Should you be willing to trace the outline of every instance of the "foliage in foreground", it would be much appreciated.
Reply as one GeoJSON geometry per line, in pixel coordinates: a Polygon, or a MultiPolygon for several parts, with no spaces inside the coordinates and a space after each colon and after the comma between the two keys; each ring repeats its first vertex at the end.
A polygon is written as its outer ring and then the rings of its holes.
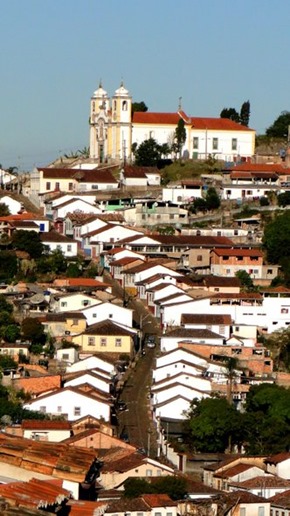
{"type": "Polygon", "coordinates": [[[231,449],[233,445],[239,446],[243,445],[248,454],[271,454],[288,450],[290,438],[290,390],[273,384],[264,383],[258,386],[252,386],[249,391],[243,413],[237,411],[225,398],[215,397],[199,400],[193,400],[186,423],[187,443],[193,450],[203,452],[224,452],[231,449]]]}
{"type": "Polygon", "coordinates": [[[124,496],[128,498],[134,498],[144,494],[156,493],[157,494],[167,494],[174,500],[182,499],[187,493],[187,487],[186,480],[183,478],[175,476],[165,476],[159,478],[152,483],[147,482],[145,479],[139,478],[129,478],[125,481],[124,486],[124,496]]]}

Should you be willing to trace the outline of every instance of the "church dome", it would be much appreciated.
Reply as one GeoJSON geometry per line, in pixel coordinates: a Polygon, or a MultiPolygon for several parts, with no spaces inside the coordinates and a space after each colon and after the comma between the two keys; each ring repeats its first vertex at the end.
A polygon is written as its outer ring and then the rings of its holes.
{"type": "Polygon", "coordinates": [[[103,89],[101,81],[98,88],[93,94],[93,97],[98,98],[102,98],[106,97],[107,99],[108,95],[107,92],[103,89]]]}
{"type": "Polygon", "coordinates": [[[129,96],[129,92],[124,86],[122,81],[121,84],[119,88],[115,91],[115,96],[120,96],[124,97],[125,96],[129,96]]]}

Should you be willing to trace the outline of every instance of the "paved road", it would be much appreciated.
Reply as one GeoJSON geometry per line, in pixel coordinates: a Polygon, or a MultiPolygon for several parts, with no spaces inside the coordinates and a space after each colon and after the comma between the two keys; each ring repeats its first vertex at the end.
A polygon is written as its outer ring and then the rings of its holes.
{"type": "Polygon", "coordinates": [[[144,450],[149,455],[153,457],[157,456],[157,450],[156,433],[150,412],[150,397],[151,373],[154,362],[155,353],[155,349],[146,348],[145,355],[139,358],[135,368],[131,371],[120,398],[126,402],[127,406],[127,410],[119,413],[119,435],[128,439],[130,443],[144,450]]]}

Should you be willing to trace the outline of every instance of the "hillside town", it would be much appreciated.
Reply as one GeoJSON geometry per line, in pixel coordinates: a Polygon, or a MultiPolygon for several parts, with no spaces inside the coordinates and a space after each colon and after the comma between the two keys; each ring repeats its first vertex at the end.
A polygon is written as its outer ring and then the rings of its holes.
{"type": "Polygon", "coordinates": [[[289,260],[290,152],[260,155],[255,149],[256,130],[227,118],[188,117],[181,105],[172,114],[132,110],[132,97],[122,82],[110,99],[101,82],[89,101],[90,118],[87,155],[65,156],[25,173],[0,169],[0,368],[1,372],[0,435],[0,514],[78,516],[290,516],[290,279],[289,260]],[[150,162],[152,145],[160,151],[155,163],[150,162]]]}

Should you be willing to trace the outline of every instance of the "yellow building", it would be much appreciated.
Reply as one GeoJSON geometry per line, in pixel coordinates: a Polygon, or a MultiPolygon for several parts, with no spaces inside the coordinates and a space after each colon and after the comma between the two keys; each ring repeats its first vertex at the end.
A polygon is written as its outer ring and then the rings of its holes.
{"type": "Polygon", "coordinates": [[[109,320],[105,320],[91,326],[84,332],[80,335],[74,337],[73,342],[81,347],[82,352],[90,353],[94,353],[98,352],[126,354],[130,355],[133,354],[134,337],[135,333],[123,328],[109,320]]]}
{"type": "Polygon", "coordinates": [[[45,320],[42,323],[47,333],[56,338],[64,338],[68,339],[74,335],[77,335],[85,331],[87,325],[86,321],[86,317],[81,312],[75,311],[70,312],[50,313],[46,314],[45,320]]]}

